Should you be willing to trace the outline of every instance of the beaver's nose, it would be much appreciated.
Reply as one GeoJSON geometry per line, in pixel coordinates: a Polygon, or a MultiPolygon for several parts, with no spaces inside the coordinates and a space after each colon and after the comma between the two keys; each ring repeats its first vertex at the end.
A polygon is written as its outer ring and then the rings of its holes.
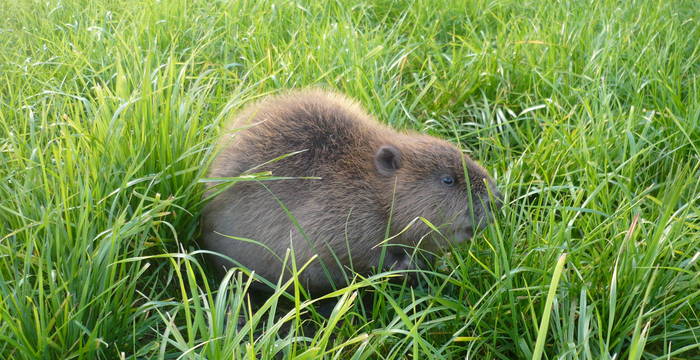
{"type": "Polygon", "coordinates": [[[495,212],[499,211],[502,206],[504,202],[502,193],[495,188],[495,186],[491,186],[490,193],[486,193],[481,196],[481,208],[480,217],[477,222],[479,228],[483,228],[489,223],[493,221],[495,216],[495,212]]]}

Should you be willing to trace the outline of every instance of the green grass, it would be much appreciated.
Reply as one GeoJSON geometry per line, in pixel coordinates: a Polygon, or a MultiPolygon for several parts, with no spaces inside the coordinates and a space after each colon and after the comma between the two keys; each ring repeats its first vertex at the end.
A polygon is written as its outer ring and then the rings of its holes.
{"type": "Polygon", "coordinates": [[[0,359],[181,358],[185,359],[266,358],[276,353],[299,359],[699,359],[700,349],[700,1],[528,1],[506,0],[444,1],[290,1],[21,0],[0,2],[0,359]],[[280,89],[322,84],[354,96],[383,122],[448,138],[463,145],[493,173],[507,202],[495,223],[423,275],[423,289],[389,284],[384,273],[337,291],[340,300],[329,320],[320,319],[294,282],[279,285],[294,294],[292,310],[277,307],[281,291],[251,313],[245,293],[249,284],[238,270],[220,280],[207,271],[196,249],[202,183],[220,124],[245,103],[280,89]],[[319,324],[316,335],[299,334],[308,311],[319,324]],[[359,296],[371,297],[372,311],[362,305],[359,296]],[[236,331],[239,315],[248,321],[236,331]]]}

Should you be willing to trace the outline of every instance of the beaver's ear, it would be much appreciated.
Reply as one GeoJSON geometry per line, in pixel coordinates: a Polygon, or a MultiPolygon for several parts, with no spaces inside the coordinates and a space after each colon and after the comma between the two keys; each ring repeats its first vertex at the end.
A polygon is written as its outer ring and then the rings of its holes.
{"type": "Polygon", "coordinates": [[[401,152],[397,148],[392,145],[382,145],[378,150],[375,155],[374,160],[375,165],[379,173],[383,175],[393,175],[395,171],[399,169],[401,165],[401,152]]]}

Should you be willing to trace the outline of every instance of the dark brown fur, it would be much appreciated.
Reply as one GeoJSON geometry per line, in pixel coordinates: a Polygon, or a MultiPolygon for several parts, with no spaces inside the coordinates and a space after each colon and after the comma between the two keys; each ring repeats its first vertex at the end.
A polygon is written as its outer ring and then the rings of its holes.
{"type": "MultiPolygon", "coordinates": [[[[321,178],[237,183],[210,201],[203,211],[201,246],[225,254],[273,282],[282,275],[282,263],[286,250],[293,248],[297,266],[304,264],[314,255],[319,256],[301,275],[302,283],[313,292],[324,292],[344,283],[348,268],[365,275],[378,266],[386,231],[391,217],[390,235],[398,234],[418,217],[423,217],[440,228],[444,237],[434,235],[422,221],[417,221],[404,232],[391,240],[391,244],[417,245],[431,251],[439,250],[445,238],[460,241],[471,237],[473,228],[485,225],[489,216],[488,186],[494,195],[498,194],[487,172],[452,144],[434,137],[413,133],[399,133],[377,122],[352,101],[338,94],[315,89],[290,92],[284,95],[269,97],[242,110],[233,121],[221,141],[221,151],[211,167],[209,177],[236,177],[253,168],[252,172],[269,171],[276,176],[321,178]],[[283,203],[303,229],[304,237],[278,203],[283,203]],[[271,251],[257,244],[232,239],[219,234],[253,239],[267,246],[271,251]],[[261,167],[257,166],[280,156],[301,150],[305,151],[261,167]],[[446,186],[441,180],[446,174],[457,180],[454,186],[446,186]]],[[[384,259],[385,267],[408,269],[414,263],[402,248],[391,246],[384,259]]],[[[215,265],[226,268],[233,265],[216,257],[215,265]]]]}

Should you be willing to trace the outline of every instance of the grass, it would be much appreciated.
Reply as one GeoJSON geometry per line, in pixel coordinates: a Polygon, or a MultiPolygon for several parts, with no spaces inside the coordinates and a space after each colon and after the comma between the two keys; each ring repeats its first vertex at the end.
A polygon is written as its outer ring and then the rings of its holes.
{"type": "Polygon", "coordinates": [[[504,0],[446,1],[139,1],[22,0],[0,2],[0,359],[228,358],[369,359],[700,359],[700,4],[696,1],[526,1],[504,0]],[[245,103],[280,89],[322,84],[354,96],[383,122],[448,138],[468,149],[492,172],[505,196],[505,205],[494,224],[422,275],[425,285],[421,289],[387,283],[387,273],[364,279],[334,293],[339,302],[328,319],[321,319],[293,281],[279,286],[293,294],[291,310],[276,306],[284,295],[279,290],[259,309],[250,309],[246,294],[249,283],[238,269],[218,279],[205,268],[195,244],[204,176],[220,124],[245,103]],[[300,334],[306,320],[319,322],[316,335],[300,334]],[[368,295],[374,305],[370,311],[358,298],[368,295]]]}

